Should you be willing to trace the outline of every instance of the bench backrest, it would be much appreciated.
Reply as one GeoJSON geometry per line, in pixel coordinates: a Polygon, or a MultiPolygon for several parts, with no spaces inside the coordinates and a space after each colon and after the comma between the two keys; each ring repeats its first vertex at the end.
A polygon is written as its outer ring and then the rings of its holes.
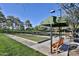
{"type": "Polygon", "coordinates": [[[57,42],[56,42],[53,44],[52,45],[53,48],[58,48],[59,46],[64,44],[64,38],[59,39],[57,42]]]}

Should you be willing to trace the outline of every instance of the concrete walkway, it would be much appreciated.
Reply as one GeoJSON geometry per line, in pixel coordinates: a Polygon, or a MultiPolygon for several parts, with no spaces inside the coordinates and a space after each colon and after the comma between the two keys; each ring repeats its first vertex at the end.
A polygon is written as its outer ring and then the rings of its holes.
{"type": "Polygon", "coordinates": [[[27,39],[24,39],[24,38],[13,35],[9,34],[4,34],[7,36],[13,39],[14,40],[15,40],[25,45],[30,46],[37,44],[37,42],[27,39]]]}
{"type": "MultiPolygon", "coordinates": [[[[24,38],[13,35],[9,34],[4,34],[7,36],[13,39],[14,40],[15,40],[25,45],[38,51],[46,55],[51,56],[67,56],[67,52],[68,51],[57,54],[55,53],[56,54],[51,54],[50,51],[50,40],[42,43],[37,43],[34,41],[28,39],[24,39],[24,38]]],[[[69,42],[67,40],[64,42],[69,42]]],[[[56,39],[55,37],[54,40],[56,39]]],[[[53,40],[53,42],[54,42],[54,41],[53,40]]]]}

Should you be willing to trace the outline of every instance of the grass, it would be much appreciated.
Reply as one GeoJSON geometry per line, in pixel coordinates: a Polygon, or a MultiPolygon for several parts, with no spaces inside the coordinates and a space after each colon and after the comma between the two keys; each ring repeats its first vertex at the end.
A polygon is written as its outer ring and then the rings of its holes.
{"type": "Polygon", "coordinates": [[[21,37],[32,40],[38,42],[42,40],[49,39],[45,37],[41,37],[38,35],[26,34],[17,34],[19,33],[13,35],[15,35],[21,37]]]}
{"type": "Polygon", "coordinates": [[[13,40],[10,38],[1,33],[0,34],[0,56],[45,56],[43,54],[39,53],[39,52],[32,49],[20,43],[15,41],[16,40],[13,40]]]}

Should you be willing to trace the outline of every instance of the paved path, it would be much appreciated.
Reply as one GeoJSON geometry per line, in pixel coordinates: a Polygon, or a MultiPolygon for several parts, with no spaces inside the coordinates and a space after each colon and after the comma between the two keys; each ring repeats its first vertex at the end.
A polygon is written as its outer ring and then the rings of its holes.
{"type": "MultiPolygon", "coordinates": [[[[57,54],[51,54],[50,51],[50,40],[46,41],[47,42],[39,43],[39,44],[36,42],[28,39],[24,39],[24,38],[13,35],[9,34],[4,34],[6,35],[14,40],[15,40],[25,45],[38,51],[46,55],[53,56],[67,56],[67,52],[68,51],[57,54]]],[[[54,38],[53,42],[58,38],[55,38],[54,36],[53,40],[54,38]]],[[[68,40],[67,40],[64,42],[68,44],[68,40]]]]}
{"type": "Polygon", "coordinates": [[[22,38],[14,35],[8,34],[4,34],[7,36],[13,39],[14,40],[18,41],[19,42],[20,42],[25,45],[30,46],[37,44],[37,42],[27,39],[22,38]]]}

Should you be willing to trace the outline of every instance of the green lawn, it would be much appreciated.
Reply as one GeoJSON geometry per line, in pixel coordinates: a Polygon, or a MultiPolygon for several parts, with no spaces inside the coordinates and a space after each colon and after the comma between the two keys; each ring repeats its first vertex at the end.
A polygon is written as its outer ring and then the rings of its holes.
{"type": "Polygon", "coordinates": [[[26,34],[20,34],[16,33],[18,34],[12,34],[20,37],[21,37],[32,40],[38,42],[44,40],[49,38],[44,37],[41,37],[38,35],[26,34]]]}
{"type": "Polygon", "coordinates": [[[1,33],[0,34],[0,57],[1,55],[4,56],[45,56],[43,54],[39,53],[39,52],[32,49],[20,43],[15,41],[1,33]]]}

